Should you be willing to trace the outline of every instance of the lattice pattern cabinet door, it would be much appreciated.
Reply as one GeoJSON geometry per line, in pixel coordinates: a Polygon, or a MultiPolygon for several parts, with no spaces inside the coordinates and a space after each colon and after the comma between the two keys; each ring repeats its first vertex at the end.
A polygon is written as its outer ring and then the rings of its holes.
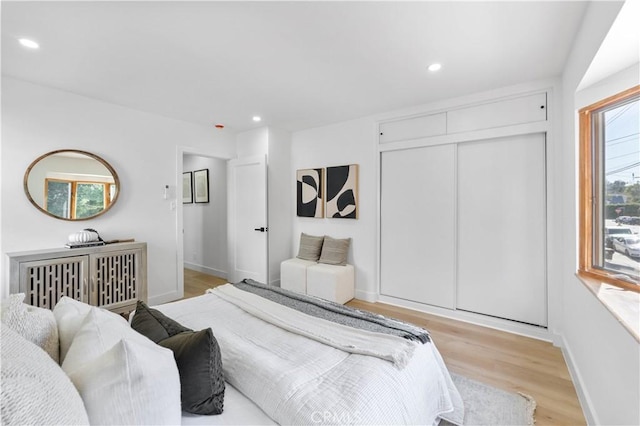
{"type": "Polygon", "coordinates": [[[88,260],[87,256],[76,256],[64,258],[25,262],[20,263],[20,290],[25,293],[25,302],[35,306],[51,309],[64,295],[87,303],[87,290],[88,260]]]}
{"type": "MultiPolygon", "coordinates": [[[[142,250],[137,250],[125,250],[113,253],[103,253],[91,255],[91,304],[97,306],[112,310],[132,310],[143,291],[140,284],[144,281],[141,278],[142,250]]],[[[147,300],[145,295],[143,300],[147,300]]]]}

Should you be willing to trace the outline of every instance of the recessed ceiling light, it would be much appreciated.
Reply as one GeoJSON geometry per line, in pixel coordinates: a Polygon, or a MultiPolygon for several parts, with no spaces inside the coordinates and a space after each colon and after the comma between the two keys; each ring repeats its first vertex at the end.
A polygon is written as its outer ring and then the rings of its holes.
{"type": "Polygon", "coordinates": [[[23,46],[32,49],[37,49],[39,48],[39,44],[36,42],[32,40],[24,38],[21,38],[17,41],[23,46]]]}
{"type": "Polygon", "coordinates": [[[441,69],[441,67],[442,67],[440,63],[434,63],[430,65],[429,64],[428,70],[432,72],[435,72],[441,69]]]}
{"type": "Polygon", "coordinates": [[[259,122],[261,121],[261,117],[259,116],[253,116],[252,120],[255,122],[259,122]]]}

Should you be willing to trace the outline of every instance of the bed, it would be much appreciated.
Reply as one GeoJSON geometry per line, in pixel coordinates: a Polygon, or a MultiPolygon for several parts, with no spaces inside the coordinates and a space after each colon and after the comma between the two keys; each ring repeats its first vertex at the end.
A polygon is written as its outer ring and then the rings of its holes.
{"type": "Polygon", "coordinates": [[[464,417],[462,402],[441,357],[426,330],[385,317],[256,283],[237,283],[220,286],[199,297],[149,308],[140,300],[130,323],[119,315],[64,296],[51,311],[24,304],[25,294],[12,294],[0,307],[2,331],[2,424],[182,424],[190,425],[353,424],[437,424],[442,419],[458,425],[464,417]]]}
{"type": "Polygon", "coordinates": [[[437,424],[442,418],[458,425],[463,417],[462,400],[434,343],[429,339],[423,343],[396,336],[359,329],[325,320],[228,284],[208,291],[204,295],[154,307],[160,312],[187,327],[196,330],[211,328],[220,346],[224,375],[227,385],[224,400],[224,412],[216,416],[200,416],[183,413],[182,423],[188,425],[215,424],[437,424]]]}

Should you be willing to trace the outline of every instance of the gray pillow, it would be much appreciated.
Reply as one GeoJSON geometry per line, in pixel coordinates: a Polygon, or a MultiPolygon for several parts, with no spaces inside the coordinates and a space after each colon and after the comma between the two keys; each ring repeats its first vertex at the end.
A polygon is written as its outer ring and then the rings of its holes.
{"type": "Polygon", "coordinates": [[[182,409],[191,413],[209,415],[223,413],[225,385],[222,369],[222,363],[220,350],[211,328],[198,331],[188,331],[177,334],[159,342],[159,345],[173,350],[180,377],[182,409]]]}
{"type": "Polygon", "coordinates": [[[317,262],[319,260],[325,237],[323,236],[315,236],[301,233],[299,251],[297,257],[301,259],[317,262]]]}
{"type": "Polygon", "coordinates": [[[225,386],[220,348],[210,328],[199,331],[194,331],[185,327],[155,309],[149,308],[143,301],[138,301],[134,317],[131,322],[131,327],[160,345],[173,351],[180,377],[182,409],[190,413],[208,415],[223,413],[223,407],[225,386]]]}
{"type": "Polygon", "coordinates": [[[155,309],[149,308],[143,301],[138,301],[135,313],[131,322],[131,327],[151,340],[156,344],[174,335],[187,331],[192,331],[155,309]]]}
{"type": "Polygon", "coordinates": [[[346,265],[351,238],[343,239],[335,239],[325,235],[320,258],[319,263],[335,265],[346,265]]]}

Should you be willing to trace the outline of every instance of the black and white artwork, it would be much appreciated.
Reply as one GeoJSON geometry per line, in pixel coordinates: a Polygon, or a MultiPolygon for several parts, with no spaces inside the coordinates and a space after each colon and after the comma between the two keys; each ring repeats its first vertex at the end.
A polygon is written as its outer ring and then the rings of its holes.
{"type": "Polygon", "coordinates": [[[358,219],[358,213],[357,203],[358,197],[358,164],[341,166],[327,167],[326,172],[326,195],[327,199],[326,204],[326,217],[331,218],[343,218],[358,219]]]}
{"type": "Polygon", "coordinates": [[[320,168],[314,169],[305,169],[297,170],[296,176],[297,184],[297,216],[302,217],[322,218],[324,213],[323,208],[324,201],[323,194],[323,185],[324,169],[320,168]]]}
{"type": "Polygon", "coordinates": [[[188,204],[193,203],[192,179],[192,172],[183,172],[183,204],[188,204]]]}
{"type": "Polygon", "coordinates": [[[194,190],[194,197],[196,203],[209,203],[209,169],[201,169],[193,172],[194,190]]]}

